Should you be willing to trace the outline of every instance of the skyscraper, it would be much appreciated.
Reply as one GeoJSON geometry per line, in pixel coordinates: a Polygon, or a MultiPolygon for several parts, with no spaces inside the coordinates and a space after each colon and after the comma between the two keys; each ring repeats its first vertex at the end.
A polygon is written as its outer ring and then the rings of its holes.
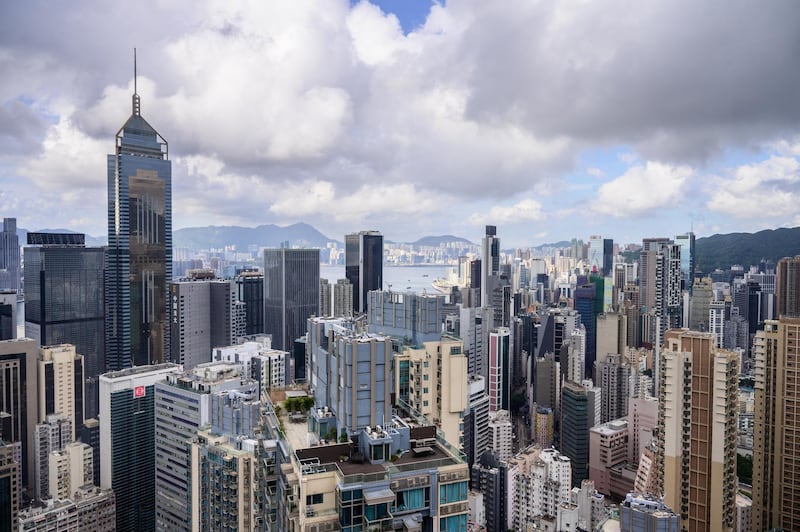
{"type": "Polygon", "coordinates": [[[247,336],[264,333],[264,277],[261,272],[248,270],[239,272],[235,278],[237,300],[245,303],[245,333],[247,336]]]}
{"type": "Polygon", "coordinates": [[[75,440],[84,421],[84,357],[76,352],[75,346],[68,344],[44,347],[40,349],[38,363],[39,419],[44,421],[49,414],[61,414],[68,417],[71,422],[71,441],[75,440]]]}
{"type": "Polygon", "coordinates": [[[15,290],[19,296],[20,289],[20,265],[19,242],[16,230],[16,218],[4,218],[3,225],[3,229],[0,233],[0,289],[5,290],[15,290]]]}
{"type": "MultiPolygon", "coordinates": [[[[238,390],[245,382],[236,365],[224,363],[208,363],[183,374],[167,374],[165,380],[155,383],[155,449],[156,529],[165,531],[192,530],[192,483],[197,480],[192,476],[190,441],[196,437],[198,429],[211,424],[211,393],[218,391],[238,390]]],[[[249,381],[248,386],[255,396],[258,385],[253,381],[249,381]]]]}
{"type": "Polygon", "coordinates": [[[589,429],[599,422],[600,412],[601,393],[599,388],[592,387],[590,381],[585,381],[585,385],[566,380],[561,391],[561,440],[560,451],[572,461],[572,483],[574,487],[580,486],[582,481],[588,477],[589,453],[589,429]]]}
{"type": "Polygon", "coordinates": [[[272,347],[291,352],[295,340],[306,333],[307,320],[313,315],[319,315],[319,303],[320,279],[319,274],[320,260],[319,249],[295,249],[280,248],[264,250],[264,310],[265,325],[264,332],[272,335],[272,347]]]}
{"type": "Polygon", "coordinates": [[[481,306],[487,307],[492,305],[492,292],[495,283],[491,282],[490,279],[499,276],[500,264],[500,240],[497,236],[496,226],[490,225],[485,226],[485,235],[482,239],[481,274],[481,306]]]}
{"type": "Polygon", "coordinates": [[[353,286],[353,313],[366,313],[368,301],[367,295],[370,290],[381,290],[383,286],[383,235],[376,231],[362,231],[358,233],[349,234],[345,236],[345,275],[353,286]]]}
{"type": "MultiPolygon", "coordinates": [[[[85,369],[84,378],[86,418],[97,417],[98,376],[106,371],[104,344],[105,337],[104,302],[104,250],[100,247],[85,247],[83,234],[28,233],[28,247],[24,248],[25,324],[25,335],[36,340],[42,346],[51,346],[71,343],[84,358],[85,369]]],[[[74,427],[80,431],[80,424],[74,427]]]]}
{"type": "Polygon", "coordinates": [[[17,519],[21,494],[19,488],[20,471],[21,467],[16,458],[18,443],[10,443],[4,436],[0,441],[0,502],[0,530],[9,531],[17,530],[18,526],[17,519]]]}
{"type": "Polygon", "coordinates": [[[695,247],[695,236],[693,232],[689,232],[683,235],[677,235],[674,242],[680,246],[681,260],[681,270],[682,288],[692,293],[694,284],[696,256],[695,247]]]}
{"type": "Polygon", "coordinates": [[[510,378],[511,374],[510,365],[511,361],[510,346],[510,328],[501,327],[493,330],[489,333],[488,346],[488,393],[490,400],[490,411],[511,410],[511,385],[510,378]]]}
{"type": "Polygon", "coordinates": [[[2,440],[6,442],[21,442],[21,461],[19,470],[24,488],[32,491],[32,484],[35,477],[34,470],[34,460],[32,454],[34,446],[34,429],[38,418],[37,369],[36,363],[38,350],[35,341],[27,339],[0,341],[0,404],[0,412],[10,413],[11,421],[2,431],[2,440]]]}
{"type": "Polygon", "coordinates": [[[171,353],[173,362],[183,365],[187,371],[197,365],[212,361],[212,348],[233,345],[239,337],[244,336],[246,327],[245,304],[236,299],[236,281],[213,278],[213,272],[210,278],[182,279],[169,284],[171,299],[171,325],[170,329],[171,353]]]}
{"type": "Polygon", "coordinates": [[[659,488],[666,504],[681,516],[682,525],[693,531],[733,530],[735,516],[735,494],[738,487],[736,473],[737,421],[739,358],[736,353],[717,349],[712,333],[701,333],[684,329],[667,330],[660,363],[659,407],[658,420],[658,456],[659,488]]]}
{"type": "Polygon", "coordinates": [[[162,364],[153,366],[141,366],[108,373],[100,377],[100,395],[101,487],[113,489],[116,495],[117,509],[117,530],[155,530],[155,384],[165,379],[168,374],[179,372],[179,367],[173,364],[162,364]]]}
{"type": "Polygon", "coordinates": [[[596,273],[607,277],[612,275],[613,259],[613,239],[605,239],[600,236],[595,235],[590,237],[589,242],[589,255],[588,260],[589,272],[596,273]]]}
{"type": "Polygon", "coordinates": [[[783,316],[788,317],[800,317],[800,255],[793,258],[785,257],[778,262],[776,276],[776,303],[777,309],[776,316],[779,318],[783,316]]]}
{"type": "Polygon", "coordinates": [[[753,454],[753,495],[752,506],[753,530],[800,530],[800,416],[800,373],[797,369],[800,365],[800,318],[784,318],[777,320],[766,320],[763,330],[757,331],[753,345],[753,353],[755,361],[755,404],[753,454]]]}
{"type": "Polygon", "coordinates": [[[16,293],[12,290],[0,290],[0,341],[14,339],[17,335],[17,329],[16,312],[17,300],[16,293]]]}
{"type": "Polygon", "coordinates": [[[108,234],[106,290],[106,367],[113,371],[135,366],[169,361],[169,321],[167,317],[168,283],[172,276],[172,253],[171,164],[168,157],[168,143],[141,115],[139,95],[134,87],[131,116],[117,133],[115,153],[108,155],[108,234]]]}

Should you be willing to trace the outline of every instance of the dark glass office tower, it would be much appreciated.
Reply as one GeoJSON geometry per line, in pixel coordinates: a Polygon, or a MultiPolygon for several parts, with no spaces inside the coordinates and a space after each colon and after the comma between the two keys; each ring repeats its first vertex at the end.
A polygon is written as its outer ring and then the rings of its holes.
{"type": "Polygon", "coordinates": [[[264,276],[264,332],[272,335],[272,348],[293,352],[294,341],[306,333],[307,321],[310,316],[319,314],[319,284],[320,258],[319,249],[265,249],[264,254],[265,261],[264,276]]]}
{"type": "Polygon", "coordinates": [[[20,283],[20,266],[19,243],[16,228],[16,218],[5,218],[3,221],[2,231],[0,231],[0,289],[7,290],[15,290],[19,295],[20,283]]]}
{"type": "Polygon", "coordinates": [[[39,398],[37,382],[37,357],[38,349],[35,341],[28,339],[0,341],[0,413],[6,413],[11,415],[10,423],[4,423],[2,439],[7,442],[21,442],[22,462],[20,467],[23,489],[32,489],[34,476],[34,460],[32,452],[34,447],[34,428],[37,422],[39,413],[39,398]]]}
{"type": "Polygon", "coordinates": [[[17,327],[16,318],[16,314],[17,296],[15,291],[11,290],[6,290],[0,289],[0,341],[12,339],[16,338],[16,331],[17,327]]]}
{"type": "Polygon", "coordinates": [[[349,234],[345,236],[345,271],[346,277],[353,286],[353,313],[367,313],[368,293],[372,290],[381,290],[383,286],[383,237],[381,233],[376,231],[362,231],[358,233],[349,234]]]}
{"type": "Polygon", "coordinates": [[[169,361],[169,322],[167,318],[167,283],[172,277],[171,176],[171,163],[168,158],[168,144],[140,114],[139,96],[134,92],[132,114],[116,136],[116,152],[108,157],[108,237],[106,303],[106,363],[109,370],[117,370],[136,365],[169,361]]]}
{"type": "Polygon", "coordinates": [[[97,378],[105,372],[104,334],[104,249],[99,247],[84,247],[84,234],[72,234],[28,233],[28,244],[37,246],[24,248],[24,271],[26,300],[25,309],[25,335],[36,340],[42,346],[73,344],[77,352],[84,357],[86,405],[86,418],[97,417],[97,378]]]}
{"type": "Polygon", "coordinates": [[[260,272],[246,270],[238,273],[235,278],[237,300],[245,303],[245,316],[246,320],[245,331],[246,336],[264,333],[264,276],[260,272]]]}

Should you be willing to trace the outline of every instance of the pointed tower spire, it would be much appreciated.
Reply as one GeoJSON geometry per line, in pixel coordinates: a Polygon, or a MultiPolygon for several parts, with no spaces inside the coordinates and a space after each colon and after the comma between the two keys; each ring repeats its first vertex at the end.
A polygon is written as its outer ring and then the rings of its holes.
{"type": "Polygon", "coordinates": [[[136,48],[134,48],[134,93],[132,97],[132,114],[136,116],[140,116],[140,99],[137,90],[137,67],[136,48]]]}

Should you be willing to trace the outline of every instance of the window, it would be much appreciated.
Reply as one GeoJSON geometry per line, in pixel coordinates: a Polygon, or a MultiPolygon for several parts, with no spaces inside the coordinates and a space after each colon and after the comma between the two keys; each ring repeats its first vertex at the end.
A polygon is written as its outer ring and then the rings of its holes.
{"type": "Polygon", "coordinates": [[[444,485],[440,485],[440,504],[445,504],[467,500],[467,482],[463,481],[444,485]]]}
{"type": "Polygon", "coordinates": [[[467,529],[467,516],[464,514],[440,518],[440,532],[458,532],[467,529]]]}
{"type": "Polygon", "coordinates": [[[309,505],[318,504],[322,504],[323,500],[323,494],[314,494],[312,495],[307,495],[306,500],[306,504],[309,505]]]}
{"type": "Polygon", "coordinates": [[[428,500],[427,492],[429,488],[418,488],[398,492],[396,496],[395,507],[398,511],[414,510],[421,509],[427,506],[428,500]]]}

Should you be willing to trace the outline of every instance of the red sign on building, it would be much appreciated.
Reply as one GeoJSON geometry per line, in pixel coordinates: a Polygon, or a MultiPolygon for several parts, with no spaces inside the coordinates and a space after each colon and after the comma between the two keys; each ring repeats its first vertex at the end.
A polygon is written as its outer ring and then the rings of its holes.
{"type": "Polygon", "coordinates": [[[146,390],[144,386],[136,386],[134,389],[134,398],[144,397],[146,394],[146,390]]]}

